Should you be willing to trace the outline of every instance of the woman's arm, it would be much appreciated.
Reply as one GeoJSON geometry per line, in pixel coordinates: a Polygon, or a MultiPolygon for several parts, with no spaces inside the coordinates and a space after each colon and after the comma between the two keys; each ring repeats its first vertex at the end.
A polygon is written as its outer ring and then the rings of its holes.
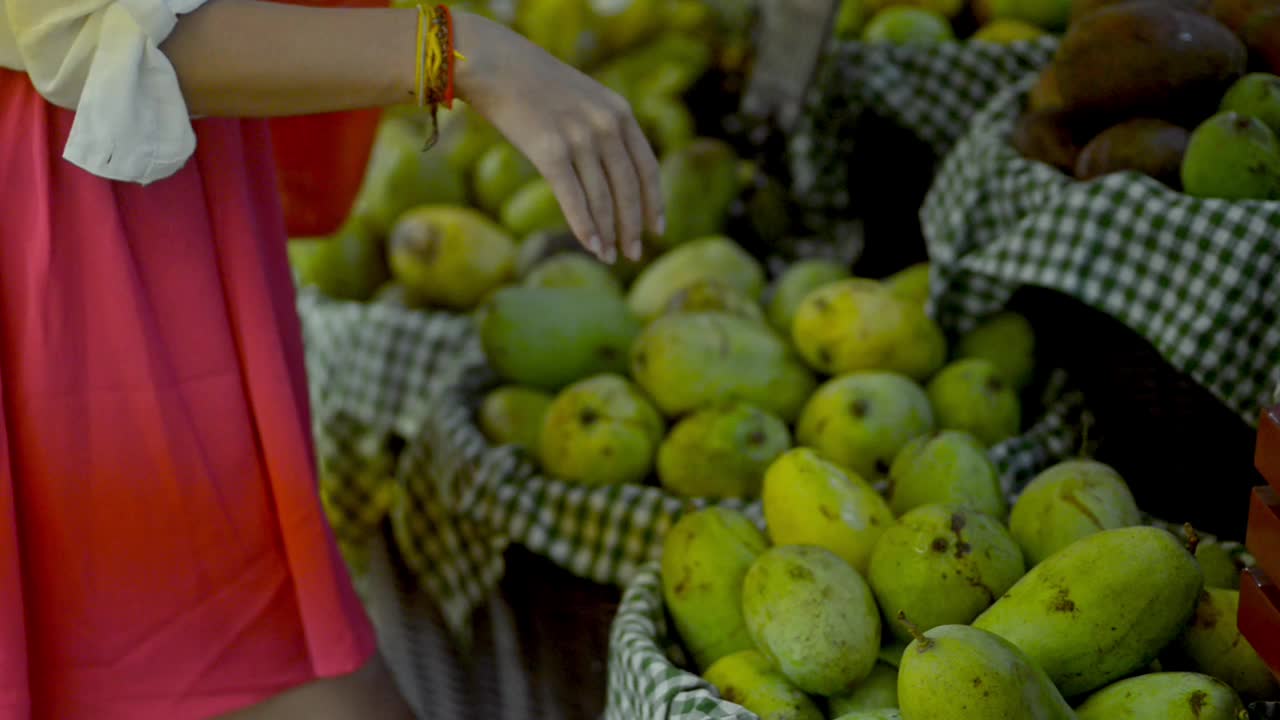
{"type": "MultiPolygon", "coordinates": [[[[457,67],[457,95],[494,124],[549,179],[575,235],[602,260],[613,262],[619,248],[632,258],[640,257],[644,229],[658,235],[664,230],[657,163],[625,100],[502,26],[481,17],[455,12],[455,45],[468,58],[457,67]]],[[[217,116],[278,116],[391,105],[412,101],[415,66],[417,10],[319,9],[248,0],[213,0],[181,20],[162,48],[175,67],[189,107],[193,114],[217,116]]]]}

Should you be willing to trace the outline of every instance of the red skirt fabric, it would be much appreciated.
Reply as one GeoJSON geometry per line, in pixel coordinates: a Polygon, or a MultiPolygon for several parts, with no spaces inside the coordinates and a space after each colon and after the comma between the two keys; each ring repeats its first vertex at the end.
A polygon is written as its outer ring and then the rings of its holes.
{"type": "Polygon", "coordinates": [[[211,119],[197,121],[198,153],[177,175],[146,187],[99,179],[60,159],[74,114],[49,105],[36,93],[25,74],[0,70],[0,499],[0,720],[178,720],[206,718],[246,707],[299,684],[356,670],[375,652],[374,634],[343,565],[318,497],[302,346],[266,122],[211,119]]]}

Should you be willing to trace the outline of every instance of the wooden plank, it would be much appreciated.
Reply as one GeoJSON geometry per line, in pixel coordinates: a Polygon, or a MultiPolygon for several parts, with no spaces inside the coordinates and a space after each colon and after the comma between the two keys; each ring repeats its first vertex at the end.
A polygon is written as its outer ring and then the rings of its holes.
{"type": "Polygon", "coordinates": [[[759,0],[759,14],[756,29],[756,55],[741,107],[745,116],[761,119],[772,119],[777,128],[785,132],[792,130],[803,108],[803,103],[833,31],[833,25],[840,0],[759,0]]]}

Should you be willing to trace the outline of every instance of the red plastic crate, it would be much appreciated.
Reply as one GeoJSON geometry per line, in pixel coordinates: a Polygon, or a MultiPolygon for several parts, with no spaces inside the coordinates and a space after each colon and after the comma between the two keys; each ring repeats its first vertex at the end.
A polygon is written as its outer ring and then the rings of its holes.
{"type": "Polygon", "coordinates": [[[1241,580],[1238,625],[1239,629],[1276,676],[1280,679],[1280,589],[1256,568],[1242,572],[1241,580]]]}
{"type": "Polygon", "coordinates": [[[1255,464],[1257,468],[1272,488],[1280,492],[1280,405],[1264,411],[1260,415],[1258,438],[1255,454],[1255,464]]]}
{"type": "Polygon", "coordinates": [[[1280,495],[1271,486],[1261,486],[1254,489],[1251,499],[1246,545],[1257,561],[1258,568],[1268,577],[1280,577],[1280,495]]]}

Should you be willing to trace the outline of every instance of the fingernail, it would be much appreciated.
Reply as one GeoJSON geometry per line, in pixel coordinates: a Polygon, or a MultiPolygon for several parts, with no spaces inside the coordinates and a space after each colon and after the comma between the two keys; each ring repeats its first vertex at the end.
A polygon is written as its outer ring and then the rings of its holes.
{"type": "Polygon", "coordinates": [[[617,251],[616,246],[612,245],[608,245],[605,249],[606,262],[613,263],[617,258],[617,251]]]}
{"type": "Polygon", "coordinates": [[[597,235],[593,235],[588,238],[586,245],[588,250],[599,259],[603,260],[603,256],[601,246],[601,238],[597,235]]]}

